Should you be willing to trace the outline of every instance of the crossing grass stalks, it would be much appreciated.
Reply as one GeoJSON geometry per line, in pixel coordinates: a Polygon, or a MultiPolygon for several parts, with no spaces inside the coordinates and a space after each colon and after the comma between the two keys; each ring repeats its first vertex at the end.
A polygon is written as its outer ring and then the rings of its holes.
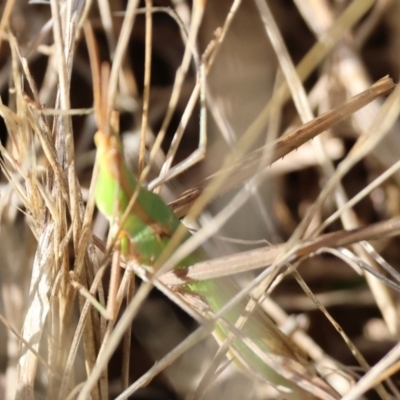
{"type": "Polygon", "coordinates": [[[399,398],[399,276],[398,238],[399,232],[399,89],[395,84],[399,68],[400,5],[389,0],[338,2],[304,0],[291,2],[255,1],[100,1],[30,2],[7,0],[0,5],[0,133],[1,144],[0,231],[0,399],[76,399],[88,390],[92,399],[151,398],[261,399],[285,396],[250,370],[239,370],[223,356],[210,336],[212,326],[193,312],[194,305],[177,298],[175,286],[186,280],[230,275],[263,307],[268,316],[306,353],[315,375],[297,369],[292,360],[272,359],[278,369],[320,399],[336,398],[320,384],[324,379],[342,399],[375,398],[399,398]],[[116,109],[127,160],[147,188],[157,191],[194,233],[192,248],[178,248],[173,256],[203,244],[212,259],[178,272],[154,277],[139,265],[127,270],[116,295],[121,308],[116,321],[108,321],[98,310],[107,308],[111,253],[107,247],[108,224],[95,208],[93,190],[96,179],[94,136],[93,83],[83,25],[91,23],[102,60],[111,64],[110,84],[105,99],[108,109],[116,109]],[[133,303],[139,305],[134,320],[126,313],[133,303]]]}

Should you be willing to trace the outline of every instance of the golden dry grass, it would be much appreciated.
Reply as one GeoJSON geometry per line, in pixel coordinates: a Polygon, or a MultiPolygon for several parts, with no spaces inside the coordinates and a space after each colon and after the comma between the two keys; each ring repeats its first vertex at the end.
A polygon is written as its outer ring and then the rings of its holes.
{"type": "MultiPolygon", "coordinates": [[[[0,250],[0,399],[39,399],[107,398],[165,399],[169,398],[248,399],[279,398],[279,392],[250,371],[239,371],[224,360],[220,366],[211,362],[217,350],[209,329],[195,329],[196,311],[176,297],[177,274],[168,272],[147,284],[125,269],[117,299],[121,308],[117,322],[105,320],[94,306],[94,297],[104,308],[108,300],[109,259],[104,257],[108,225],[95,208],[93,195],[95,150],[92,138],[96,130],[93,105],[93,83],[83,26],[90,21],[102,59],[112,65],[106,108],[119,111],[127,161],[150,189],[158,190],[173,209],[196,233],[190,251],[202,243],[212,257],[212,275],[235,275],[237,281],[261,303],[268,315],[304,350],[318,374],[345,399],[372,398],[400,398],[397,371],[399,367],[399,254],[398,250],[400,185],[399,90],[386,75],[396,80],[400,64],[400,6],[393,0],[318,1],[194,1],[193,10],[185,1],[75,1],[40,3],[8,0],[0,4],[0,137],[1,141],[0,250]],[[208,134],[205,158],[196,150],[202,129],[208,134]],[[182,166],[183,174],[168,174],[171,166],[182,166]],[[185,159],[194,153],[196,164],[188,168],[185,159]],[[153,289],[153,285],[167,293],[172,302],[153,289]]],[[[278,365],[319,398],[331,398],[316,379],[297,371],[288,360],[278,365]]],[[[206,265],[200,264],[179,274],[197,280],[211,277],[206,265]]],[[[145,271],[134,270],[146,281],[145,271]]]]}

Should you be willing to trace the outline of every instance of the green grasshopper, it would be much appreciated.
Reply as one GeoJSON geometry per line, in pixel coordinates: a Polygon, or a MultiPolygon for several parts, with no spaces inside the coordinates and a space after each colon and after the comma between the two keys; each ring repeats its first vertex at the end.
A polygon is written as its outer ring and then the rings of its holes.
{"type": "MultiPolygon", "coordinates": [[[[121,140],[116,131],[106,120],[107,111],[102,106],[106,103],[101,100],[105,85],[100,85],[108,80],[103,76],[100,80],[99,62],[93,62],[93,52],[91,56],[95,94],[95,108],[99,130],[95,136],[97,151],[98,176],[95,191],[95,198],[98,209],[110,221],[110,231],[120,254],[126,260],[132,259],[144,266],[153,267],[182,223],[159,196],[141,187],[124,160],[121,140]],[[131,196],[137,196],[131,207],[131,196]]],[[[330,392],[331,398],[335,398],[332,390],[311,371],[305,356],[292,340],[283,334],[259,307],[246,319],[237,335],[232,335],[232,331],[237,331],[237,322],[244,314],[248,299],[244,299],[236,306],[224,314],[223,319],[216,323],[213,335],[221,345],[231,335],[228,355],[239,368],[246,368],[265,380],[284,389],[287,398],[298,399],[316,399],[313,395],[279,373],[271,365],[279,365],[286,369],[289,362],[292,369],[296,369],[296,378],[307,376],[318,380],[326,392],[330,392]],[[269,362],[256,354],[254,348],[260,354],[264,354],[269,362]],[[249,347],[247,339],[254,345],[249,347]]],[[[205,307],[198,307],[198,312],[208,318],[221,309],[233,297],[238,293],[239,289],[229,278],[188,283],[180,289],[186,299],[190,294],[205,303],[205,307]]],[[[199,249],[175,265],[177,269],[191,265],[207,258],[205,251],[199,249]]],[[[186,230],[182,243],[190,237],[190,233],[186,230]]]]}

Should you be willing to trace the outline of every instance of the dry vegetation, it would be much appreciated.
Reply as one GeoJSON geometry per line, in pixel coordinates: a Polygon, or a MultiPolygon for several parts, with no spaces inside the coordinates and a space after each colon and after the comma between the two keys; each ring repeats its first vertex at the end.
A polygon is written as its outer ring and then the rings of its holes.
{"type": "MultiPolygon", "coordinates": [[[[109,223],[95,209],[92,191],[95,181],[93,83],[83,26],[89,22],[93,28],[101,60],[111,62],[111,83],[106,101],[119,112],[126,159],[151,190],[155,188],[192,230],[213,259],[213,275],[229,274],[255,295],[274,322],[304,350],[319,376],[336,390],[337,396],[318,391],[318,381],[296,370],[288,359],[279,365],[321,399],[400,398],[399,296],[400,170],[400,91],[386,75],[397,81],[400,68],[400,3],[394,0],[192,1],[165,0],[127,1],[52,0],[48,3],[6,0],[0,4],[0,91],[1,185],[0,208],[0,399],[87,399],[129,398],[136,399],[261,399],[284,397],[252,371],[240,371],[224,360],[219,366],[212,362],[217,346],[209,333],[200,341],[196,323],[187,315],[190,305],[180,304],[171,285],[177,274],[169,272],[146,284],[129,269],[124,269],[119,299],[122,304],[117,321],[106,320],[94,307],[89,292],[104,306],[107,302],[110,263],[104,252],[109,223]],[[197,150],[200,132],[208,133],[205,158],[197,150]],[[150,292],[152,285],[168,288],[170,300],[156,289],[150,292]],[[182,166],[183,174],[168,174],[169,166],[182,166]],[[172,155],[177,131],[184,136],[172,155]],[[218,269],[220,257],[226,261],[224,269],[218,269]],[[186,158],[195,164],[188,168],[186,158]]],[[[183,274],[198,279],[204,271],[201,265],[183,274]]]]}

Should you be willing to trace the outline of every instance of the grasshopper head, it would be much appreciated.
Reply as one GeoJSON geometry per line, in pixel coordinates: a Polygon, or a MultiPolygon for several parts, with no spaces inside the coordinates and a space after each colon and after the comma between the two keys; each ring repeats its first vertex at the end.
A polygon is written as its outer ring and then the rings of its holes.
{"type": "Polygon", "coordinates": [[[122,155],[123,153],[122,149],[122,145],[119,137],[114,134],[108,135],[100,130],[96,132],[94,137],[94,141],[97,148],[97,161],[101,170],[105,171],[109,174],[116,179],[121,175],[121,167],[123,163],[122,155]]]}

